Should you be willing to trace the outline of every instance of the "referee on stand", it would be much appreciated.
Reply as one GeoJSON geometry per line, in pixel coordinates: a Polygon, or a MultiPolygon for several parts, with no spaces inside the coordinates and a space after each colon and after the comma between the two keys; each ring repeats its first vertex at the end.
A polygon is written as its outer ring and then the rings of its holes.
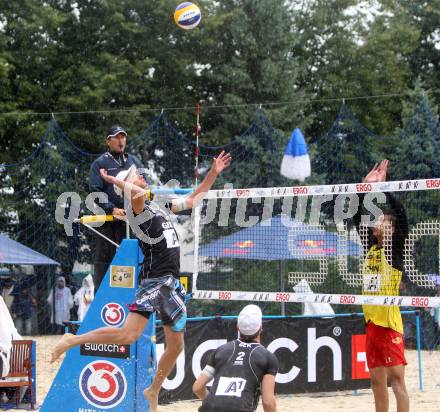
{"type": "MultiPolygon", "coordinates": [[[[122,171],[126,171],[134,164],[138,169],[143,167],[139,159],[132,155],[125,153],[127,132],[120,125],[114,125],[109,130],[106,138],[107,152],[98,157],[91,165],[89,183],[91,192],[100,192],[106,194],[106,201],[95,198],[95,203],[104,210],[107,215],[112,215],[117,219],[105,223],[96,229],[101,233],[118,244],[125,238],[126,232],[126,223],[118,218],[125,216],[124,204],[124,200],[123,196],[119,196],[115,193],[113,185],[108,183],[103,180],[100,173],[100,169],[105,169],[109,175],[115,176],[122,171]]],[[[94,279],[95,291],[98,288],[112,260],[116,250],[115,246],[97,234],[96,239],[96,249],[94,255],[94,279]]]]}

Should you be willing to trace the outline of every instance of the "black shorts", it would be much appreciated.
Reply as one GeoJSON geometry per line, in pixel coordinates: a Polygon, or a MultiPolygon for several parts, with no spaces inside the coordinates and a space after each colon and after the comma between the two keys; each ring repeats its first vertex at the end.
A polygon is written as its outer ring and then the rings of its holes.
{"type": "Polygon", "coordinates": [[[173,275],[167,275],[161,277],[142,280],[136,292],[135,302],[128,305],[129,311],[140,314],[148,319],[153,312],[158,311],[160,315],[163,325],[171,325],[174,332],[181,332],[185,330],[186,320],[186,310],[185,301],[186,291],[178,279],[175,279],[173,275]]]}

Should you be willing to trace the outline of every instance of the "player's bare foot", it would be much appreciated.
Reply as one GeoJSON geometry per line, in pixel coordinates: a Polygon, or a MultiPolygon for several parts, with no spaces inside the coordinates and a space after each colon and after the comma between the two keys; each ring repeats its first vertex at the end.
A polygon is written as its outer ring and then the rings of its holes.
{"type": "Polygon", "coordinates": [[[153,391],[151,387],[151,386],[147,388],[143,391],[143,393],[144,397],[149,401],[150,405],[150,412],[157,412],[158,400],[158,393],[153,391]]]}
{"type": "Polygon", "coordinates": [[[72,339],[74,335],[70,333],[67,333],[63,335],[59,341],[52,350],[50,363],[52,363],[56,361],[60,356],[70,348],[72,343],[72,339]]]}

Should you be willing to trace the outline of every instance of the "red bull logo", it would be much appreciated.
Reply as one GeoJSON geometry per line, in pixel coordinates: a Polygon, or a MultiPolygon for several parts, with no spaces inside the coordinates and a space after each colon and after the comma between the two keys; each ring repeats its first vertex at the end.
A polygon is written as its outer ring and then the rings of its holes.
{"type": "Polygon", "coordinates": [[[303,247],[312,248],[322,247],[324,245],[324,241],[320,240],[317,240],[307,239],[300,242],[303,247]]]}
{"type": "Polygon", "coordinates": [[[81,394],[87,402],[96,407],[102,409],[107,409],[112,408],[119,404],[125,397],[127,390],[127,383],[126,378],[121,369],[111,362],[102,360],[93,362],[85,366],[80,375],[79,380],[79,386],[81,394]]]}
{"type": "Polygon", "coordinates": [[[244,241],[240,241],[233,244],[234,248],[224,248],[223,250],[223,254],[226,255],[245,255],[249,253],[250,249],[254,247],[254,242],[251,240],[248,240],[244,241]]]}
{"type": "Polygon", "coordinates": [[[251,240],[247,240],[242,242],[237,242],[233,245],[240,248],[242,249],[245,248],[250,248],[254,246],[254,242],[251,240]]]}
{"type": "Polygon", "coordinates": [[[303,249],[303,253],[305,254],[312,255],[332,253],[336,253],[336,248],[328,247],[326,247],[325,240],[320,240],[307,239],[299,241],[299,246],[303,249]]]}

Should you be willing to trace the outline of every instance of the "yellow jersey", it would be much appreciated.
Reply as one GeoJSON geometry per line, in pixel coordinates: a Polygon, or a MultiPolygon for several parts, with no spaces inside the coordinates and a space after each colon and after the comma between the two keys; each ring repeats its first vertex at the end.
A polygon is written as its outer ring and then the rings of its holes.
{"type": "MultiPolygon", "coordinates": [[[[402,276],[402,272],[392,267],[388,262],[385,255],[385,249],[374,244],[369,250],[363,265],[363,289],[362,293],[365,295],[376,295],[399,296],[399,287],[402,276]]],[[[403,324],[399,306],[363,305],[363,310],[366,322],[372,321],[375,325],[390,328],[403,334],[403,324]]]]}

